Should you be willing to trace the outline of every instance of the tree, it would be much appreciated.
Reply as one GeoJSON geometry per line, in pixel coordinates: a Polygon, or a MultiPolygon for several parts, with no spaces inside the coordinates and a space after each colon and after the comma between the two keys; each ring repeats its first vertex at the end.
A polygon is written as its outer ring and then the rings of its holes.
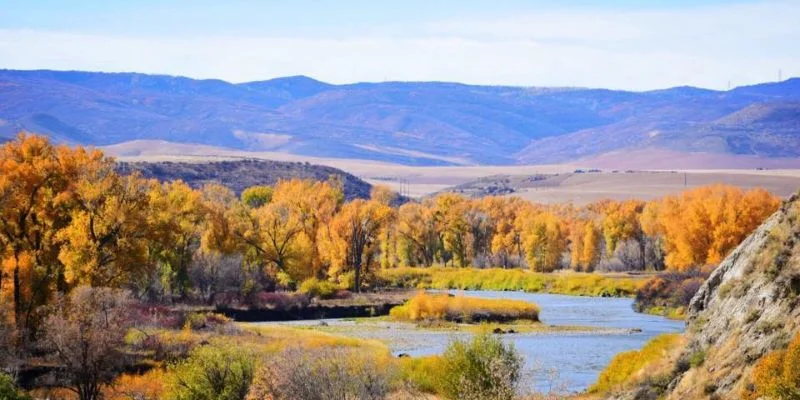
{"type": "Polygon", "coordinates": [[[111,383],[123,365],[125,358],[121,350],[125,343],[124,338],[130,324],[128,308],[130,298],[126,292],[107,288],[92,288],[83,286],[75,289],[58,303],[53,312],[47,319],[44,341],[45,347],[51,350],[53,358],[63,366],[63,376],[69,388],[77,394],[80,400],[94,400],[100,398],[102,385],[111,383]]]}
{"type": "Polygon", "coordinates": [[[570,233],[572,247],[570,257],[571,266],[578,271],[590,272],[594,270],[600,259],[601,251],[601,236],[593,221],[587,220],[585,221],[576,221],[570,233]]]}
{"type": "Polygon", "coordinates": [[[229,209],[233,207],[236,202],[235,194],[225,186],[214,184],[204,185],[202,192],[202,199],[206,213],[206,217],[205,224],[201,239],[201,248],[207,251],[211,251],[229,255],[236,252],[240,249],[239,244],[234,234],[234,227],[230,217],[229,209]]]}
{"type": "Polygon", "coordinates": [[[532,270],[540,272],[550,272],[560,267],[562,256],[567,247],[566,231],[561,220],[553,214],[548,212],[525,212],[518,217],[518,223],[522,231],[522,239],[526,254],[526,258],[529,266],[532,270]]]}
{"type": "Polygon", "coordinates": [[[241,201],[250,208],[259,208],[271,202],[273,196],[274,190],[271,186],[253,186],[245,189],[241,194],[241,201]]]}
{"type": "Polygon", "coordinates": [[[65,279],[70,285],[86,284],[94,286],[121,286],[129,282],[131,276],[144,273],[151,267],[147,262],[149,240],[153,231],[148,221],[148,194],[151,183],[135,175],[120,177],[107,168],[90,171],[77,183],[76,207],[71,212],[71,222],[56,235],[63,243],[58,257],[65,267],[65,279]]]}
{"type": "Polygon", "coordinates": [[[331,221],[323,237],[322,247],[324,251],[324,255],[331,265],[331,273],[334,274],[350,271],[354,272],[354,291],[361,291],[362,276],[364,272],[369,270],[375,260],[375,253],[378,248],[378,239],[380,231],[393,219],[393,210],[384,204],[372,200],[368,201],[358,199],[344,205],[341,210],[331,221]]]}
{"type": "Polygon", "coordinates": [[[438,239],[439,237],[434,218],[433,210],[427,206],[417,203],[406,203],[399,208],[397,212],[396,230],[399,240],[403,241],[409,250],[409,264],[415,265],[432,266],[437,249],[439,245],[438,239]]]}
{"type": "Polygon", "coordinates": [[[454,193],[444,193],[433,199],[434,219],[436,222],[440,238],[439,240],[445,253],[443,258],[445,262],[451,259],[457,267],[464,267],[468,265],[470,261],[468,255],[470,239],[469,237],[470,233],[469,225],[465,216],[469,201],[462,196],[454,193]]]}
{"type": "Polygon", "coordinates": [[[79,147],[73,150],[63,146],[54,147],[46,137],[21,134],[16,139],[3,145],[0,151],[0,295],[4,301],[12,302],[11,318],[21,332],[29,332],[36,307],[45,304],[56,289],[64,290],[63,268],[58,259],[59,247],[58,232],[70,222],[70,210],[73,205],[76,189],[75,184],[84,172],[102,169],[110,163],[99,151],[87,151],[79,147]]]}
{"type": "Polygon", "coordinates": [[[374,185],[370,192],[370,199],[389,206],[393,206],[397,202],[398,198],[398,194],[386,185],[374,185]]]}
{"type": "Polygon", "coordinates": [[[647,222],[647,230],[657,232],[662,236],[666,254],[665,262],[668,268],[681,271],[708,264],[717,264],[754,229],[768,216],[778,208],[780,200],[760,189],[745,192],[738,188],[722,185],[716,185],[689,190],[677,196],[670,196],[662,200],[650,213],[655,210],[657,223],[647,222]]]}
{"type": "Polygon", "coordinates": [[[321,228],[329,223],[344,201],[344,197],[340,187],[334,182],[318,182],[307,180],[292,179],[287,181],[282,181],[277,184],[273,196],[273,201],[282,203],[292,208],[298,217],[303,230],[302,235],[310,253],[310,265],[313,276],[320,276],[323,268],[321,257],[319,253],[318,235],[321,228]]]}
{"type": "Polygon", "coordinates": [[[529,203],[524,203],[520,198],[500,197],[487,197],[482,202],[481,207],[485,210],[489,217],[494,228],[491,239],[491,249],[492,253],[500,257],[503,267],[507,267],[511,265],[512,255],[521,262],[524,254],[519,226],[516,224],[517,216],[526,209],[532,208],[529,203]]]}
{"type": "Polygon", "coordinates": [[[184,298],[190,287],[189,268],[194,252],[199,248],[204,222],[206,218],[206,209],[200,192],[191,188],[182,181],[160,184],[153,184],[149,192],[149,216],[153,239],[150,243],[150,254],[161,266],[161,282],[164,288],[184,298]]]}
{"type": "Polygon", "coordinates": [[[281,272],[290,273],[295,280],[302,280],[312,275],[314,272],[300,270],[302,261],[308,261],[298,243],[298,238],[303,232],[303,225],[294,208],[281,200],[251,211],[253,224],[248,227],[252,230],[240,234],[244,241],[254,248],[269,266],[281,272]]]}

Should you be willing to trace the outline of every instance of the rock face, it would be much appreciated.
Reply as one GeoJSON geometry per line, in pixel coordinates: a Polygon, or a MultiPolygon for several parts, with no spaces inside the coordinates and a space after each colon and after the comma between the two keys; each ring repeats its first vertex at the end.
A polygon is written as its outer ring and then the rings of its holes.
{"type": "Polygon", "coordinates": [[[613,398],[638,399],[657,398],[676,399],[741,399],[751,389],[750,374],[755,363],[768,352],[785,347],[792,337],[800,332],[800,199],[796,194],[730,254],[711,275],[691,301],[687,317],[687,344],[675,364],[667,386],[659,391],[645,383],[631,392],[616,394],[613,398]]]}

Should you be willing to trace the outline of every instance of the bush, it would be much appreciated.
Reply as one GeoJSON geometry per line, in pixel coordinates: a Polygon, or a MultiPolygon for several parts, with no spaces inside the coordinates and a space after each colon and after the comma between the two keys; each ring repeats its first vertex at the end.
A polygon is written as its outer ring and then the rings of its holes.
{"type": "Polygon", "coordinates": [[[340,288],[336,284],[331,282],[314,278],[310,278],[302,282],[298,290],[300,292],[312,297],[323,299],[328,299],[334,297],[334,296],[340,288]]]}
{"type": "Polygon", "coordinates": [[[691,271],[683,273],[669,273],[650,278],[637,290],[635,300],[634,307],[637,311],[676,317],[682,317],[684,311],[688,306],[691,300],[705,281],[707,274],[700,271],[691,271]]]}
{"type": "Polygon", "coordinates": [[[751,377],[753,391],[744,393],[742,397],[753,399],[761,398],[772,399],[800,399],[800,353],[800,333],[793,339],[786,350],[780,350],[769,353],[760,359],[753,370],[751,377]]]}
{"type": "Polygon", "coordinates": [[[499,299],[484,299],[461,296],[451,296],[447,294],[436,294],[432,295],[421,292],[402,305],[392,308],[390,312],[391,317],[398,320],[416,321],[431,320],[443,320],[461,322],[487,321],[504,322],[521,319],[538,321],[539,309],[537,305],[526,301],[499,299]]]}
{"type": "Polygon", "coordinates": [[[247,394],[254,375],[255,360],[252,354],[238,346],[218,344],[198,347],[191,352],[189,357],[184,361],[174,365],[170,369],[171,374],[168,384],[166,398],[176,400],[243,400],[247,394]]]}
{"type": "Polygon", "coordinates": [[[399,359],[400,372],[401,380],[409,383],[419,391],[427,393],[441,393],[439,377],[441,373],[443,365],[443,360],[441,356],[436,355],[425,357],[404,357],[399,359]]]}
{"type": "Polygon", "coordinates": [[[106,288],[78,287],[73,290],[68,297],[62,298],[56,305],[53,312],[46,320],[44,336],[42,345],[62,368],[63,385],[75,391],[80,399],[95,399],[99,397],[102,385],[111,383],[119,371],[125,367],[126,355],[123,351],[126,333],[131,324],[129,294],[124,291],[106,288]]]}
{"type": "Polygon", "coordinates": [[[385,399],[391,391],[391,386],[394,376],[390,357],[384,357],[352,348],[292,348],[266,361],[264,366],[259,371],[247,398],[254,400],[268,399],[277,400],[312,400],[345,399],[374,400],[385,399]]]}
{"type": "Polygon", "coordinates": [[[164,387],[164,371],[160,368],[155,368],[143,374],[123,374],[118,377],[111,386],[104,388],[104,399],[113,400],[158,400],[163,397],[164,387]]]}
{"type": "Polygon", "coordinates": [[[186,317],[184,327],[193,330],[214,330],[220,327],[230,324],[232,321],[231,319],[222,314],[209,312],[194,312],[188,314],[186,317]]]}
{"type": "Polygon", "coordinates": [[[290,310],[303,308],[307,306],[310,300],[308,295],[300,293],[278,292],[271,292],[261,291],[253,296],[251,306],[257,308],[267,308],[281,310],[290,310]]]}
{"type": "Polygon", "coordinates": [[[16,386],[12,377],[4,373],[0,372],[0,399],[7,400],[30,400],[30,397],[29,397],[18,390],[16,386]]]}
{"type": "Polygon", "coordinates": [[[487,334],[475,336],[470,342],[457,340],[450,343],[442,358],[442,365],[440,383],[441,395],[448,399],[475,400],[481,399],[490,400],[509,400],[515,397],[519,388],[519,383],[522,375],[523,359],[512,345],[507,345],[500,339],[487,334]]]}
{"type": "Polygon", "coordinates": [[[640,350],[636,350],[619,353],[614,357],[606,368],[601,373],[596,383],[589,388],[589,392],[594,393],[606,393],[612,390],[623,388],[629,384],[636,373],[644,369],[665,356],[668,352],[676,347],[680,342],[680,334],[663,334],[652,339],[640,350]]]}

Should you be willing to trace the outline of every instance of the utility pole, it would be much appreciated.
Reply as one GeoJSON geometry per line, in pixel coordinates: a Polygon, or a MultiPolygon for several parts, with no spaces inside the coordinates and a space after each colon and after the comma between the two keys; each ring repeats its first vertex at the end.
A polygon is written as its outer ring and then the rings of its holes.
{"type": "Polygon", "coordinates": [[[782,80],[782,70],[780,69],[778,69],[778,82],[781,82],[782,80]]]}

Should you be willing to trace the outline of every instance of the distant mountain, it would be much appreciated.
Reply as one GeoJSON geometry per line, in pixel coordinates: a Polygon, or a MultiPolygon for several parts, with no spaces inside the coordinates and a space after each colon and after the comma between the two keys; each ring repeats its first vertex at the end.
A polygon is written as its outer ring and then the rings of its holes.
{"type": "Polygon", "coordinates": [[[0,70],[0,139],[24,130],[47,134],[59,142],[106,145],[138,140],[159,140],[252,150],[285,152],[309,156],[369,159],[421,165],[547,163],[571,161],[650,148],[675,152],[800,158],[800,79],[743,87],[725,92],[686,87],[644,92],[613,91],[604,89],[479,86],[439,82],[395,82],[334,85],[300,76],[237,84],[216,80],[197,80],[181,77],[123,73],[0,70]]]}

